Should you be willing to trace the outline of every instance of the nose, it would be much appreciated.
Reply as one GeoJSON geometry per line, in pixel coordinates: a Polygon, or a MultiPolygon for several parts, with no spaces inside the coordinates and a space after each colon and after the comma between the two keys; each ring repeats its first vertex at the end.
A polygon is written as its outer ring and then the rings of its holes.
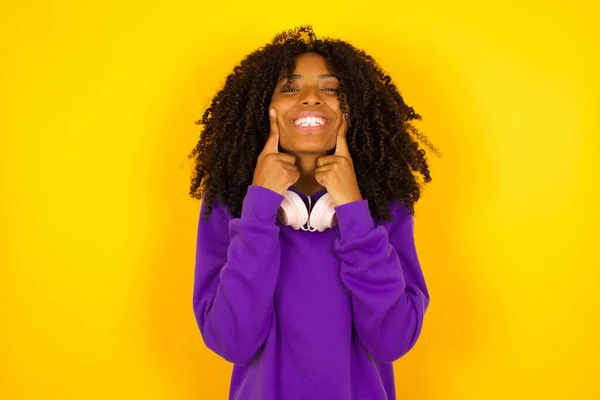
{"type": "Polygon", "coordinates": [[[319,88],[309,88],[304,91],[304,95],[301,100],[303,105],[309,105],[313,104],[318,105],[322,103],[320,96],[320,92],[319,88]]]}

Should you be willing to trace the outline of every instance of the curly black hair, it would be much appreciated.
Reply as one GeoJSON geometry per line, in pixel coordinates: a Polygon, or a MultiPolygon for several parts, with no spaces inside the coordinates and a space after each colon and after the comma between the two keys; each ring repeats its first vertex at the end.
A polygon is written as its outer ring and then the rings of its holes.
{"type": "Polygon", "coordinates": [[[194,123],[205,126],[197,144],[188,157],[196,159],[189,195],[200,200],[204,195],[208,216],[216,198],[226,206],[233,217],[240,218],[243,200],[252,181],[257,159],[265,144],[270,132],[268,109],[279,75],[283,71],[289,75],[294,71],[296,57],[303,53],[312,52],[323,56],[332,72],[339,80],[338,97],[341,109],[346,113],[350,108],[349,127],[346,135],[361,194],[368,202],[372,217],[384,220],[391,219],[390,204],[394,199],[404,203],[414,216],[414,202],[420,198],[423,184],[432,181],[424,150],[413,138],[411,134],[439,156],[439,151],[409,122],[422,117],[407,105],[389,76],[385,74],[372,57],[348,43],[338,39],[317,39],[310,24],[275,35],[272,42],[246,56],[227,78],[223,88],[216,94],[200,120],[194,123]]]}

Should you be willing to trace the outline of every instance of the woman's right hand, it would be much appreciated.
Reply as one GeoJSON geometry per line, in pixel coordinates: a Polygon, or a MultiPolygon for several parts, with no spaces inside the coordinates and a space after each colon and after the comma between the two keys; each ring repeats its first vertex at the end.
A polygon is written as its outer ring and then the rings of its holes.
{"type": "Polygon", "coordinates": [[[262,186],[272,190],[282,195],[299,179],[300,174],[295,164],[296,157],[292,155],[284,153],[280,153],[278,148],[279,142],[279,130],[277,122],[275,109],[271,109],[269,114],[270,124],[270,135],[261,153],[259,154],[253,178],[252,185],[262,186]]]}

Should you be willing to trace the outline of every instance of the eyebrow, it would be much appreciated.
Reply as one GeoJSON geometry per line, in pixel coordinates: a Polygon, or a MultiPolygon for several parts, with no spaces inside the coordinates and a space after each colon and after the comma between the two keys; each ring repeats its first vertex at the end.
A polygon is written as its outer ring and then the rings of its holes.
{"type": "MultiPolygon", "coordinates": [[[[283,76],[285,77],[280,78],[278,82],[280,82],[283,80],[290,80],[298,78],[303,78],[303,75],[294,73],[288,76],[283,76]]],[[[319,79],[336,78],[337,80],[337,76],[334,75],[329,73],[326,73],[324,74],[317,75],[319,79]]]]}

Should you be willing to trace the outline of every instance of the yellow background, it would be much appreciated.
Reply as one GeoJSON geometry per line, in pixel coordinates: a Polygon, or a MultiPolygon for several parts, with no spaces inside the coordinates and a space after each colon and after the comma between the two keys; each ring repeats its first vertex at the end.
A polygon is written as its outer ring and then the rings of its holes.
{"type": "Polygon", "coordinates": [[[60,0],[3,3],[0,15],[0,227],[0,312],[0,399],[225,399],[231,366],[205,348],[194,320],[191,301],[197,218],[200,204],[188,196],[191,162],[186,158],[200,134],[195,122],[234,66],[247,54],[267,42],[279,31],[310,22],[319,36],[341,37],[374,56],[392,77],[406,99],[425,119],[417,125],[443,153],[443,158],[429,157],[434,178],[417,207],[415,238],[432,299],[422,335],[414,349],[395,364],[399,399],[600,399],[600,320],[598,236],[598,163],[600,93],[598,45],[598,10],[593,1],[505,1],[488,4],[478,1],[358,2],[267,2],[249,5],[244,2],[81,2],[60,0]]]}

